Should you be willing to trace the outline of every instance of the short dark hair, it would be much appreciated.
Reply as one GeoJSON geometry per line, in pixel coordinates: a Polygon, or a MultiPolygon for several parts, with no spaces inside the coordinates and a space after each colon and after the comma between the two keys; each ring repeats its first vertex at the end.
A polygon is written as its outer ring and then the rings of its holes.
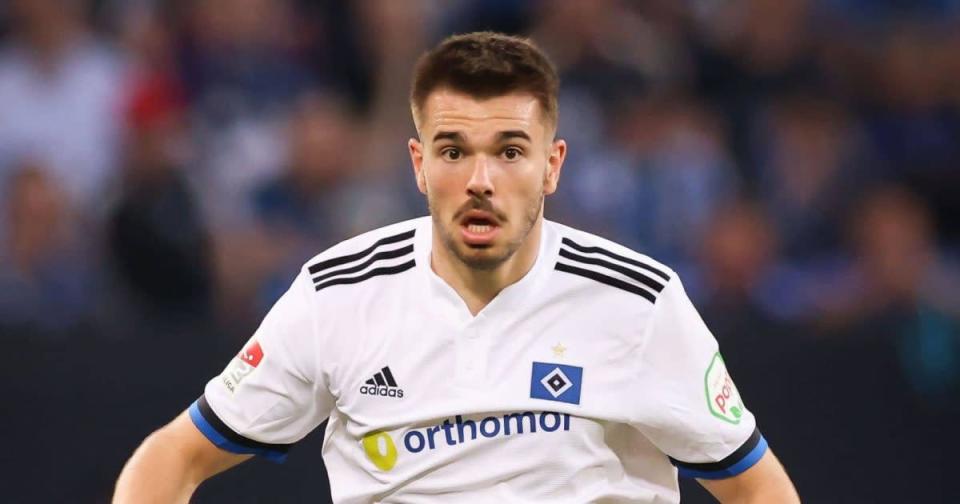
{"type": "Polygon", "coordinates": [[[479,99],[485,99],[516,92],[528,92],[538,100],[545,118],[553,124],[557,125],[559,78],[555,68],[543,52],[529,39],[494,32],[484,31],[450,36],[435,47],[422,55],[415,66],[410,95],[411,106],[415,115],[422,113],[427,97],[438,88],[447,87],[479,99]]]}

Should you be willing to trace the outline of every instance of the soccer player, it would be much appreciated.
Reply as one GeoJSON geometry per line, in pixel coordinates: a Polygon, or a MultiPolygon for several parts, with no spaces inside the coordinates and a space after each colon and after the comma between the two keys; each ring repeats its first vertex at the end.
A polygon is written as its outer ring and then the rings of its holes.
{"type": "Polygon", "coordinates": [[[791,503],[799,500],[786,473],[771,452],[726,369],[715,340],[691,304],[675,271],[619,244],[543,219],[543,198],[556,190],[568,146],[556,137],[558,78],[549,60],[528,40],[486,32],[450,37],[422,57],[416,68],[410,103],[419,137],[408,142],[417,185],[429,203],[430,216],[392,225],[349,239],[310,259],[246,345],[185,412],[145,440],[120,474],[114,502],[186,502],[200,482],[255,455],[280,462],[290,447],[329,417],[322,449],[335,503],[388,502],[679,502],[678,474],[696,478],[722,502],[791,503]]]}

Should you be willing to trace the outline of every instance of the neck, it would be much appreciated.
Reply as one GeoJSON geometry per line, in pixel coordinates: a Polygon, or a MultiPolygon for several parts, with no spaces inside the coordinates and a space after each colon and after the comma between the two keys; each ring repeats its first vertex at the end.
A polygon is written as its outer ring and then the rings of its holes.
{"type": "Polygon", "coordinates": [[[435,273],[453,288],[464,301],[472,315],[476,315],[505,288],[517,282],[531,270],[536,261],[539,251],[542,232],[542,217],[533,226],[520,248],[508,259],[493,269],[485,270],[470,267],[458,258],[443,245],[435,227],[433,231],[433,244],[431,255],[431,266],[435,273]]]}

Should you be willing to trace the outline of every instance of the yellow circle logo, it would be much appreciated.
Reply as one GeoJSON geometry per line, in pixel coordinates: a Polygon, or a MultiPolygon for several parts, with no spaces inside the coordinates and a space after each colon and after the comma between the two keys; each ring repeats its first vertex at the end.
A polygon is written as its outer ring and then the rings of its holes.
{"type": "Polygon", "coordinates": [[[391,437],[387,434],[383,432],[373,432],[363,437],[362,441],[362,445],[367,456],[374,464],[378,468],[384,471],[389,471],[395,466],[397,459],[397,452],[396,447],[391,437]]]}

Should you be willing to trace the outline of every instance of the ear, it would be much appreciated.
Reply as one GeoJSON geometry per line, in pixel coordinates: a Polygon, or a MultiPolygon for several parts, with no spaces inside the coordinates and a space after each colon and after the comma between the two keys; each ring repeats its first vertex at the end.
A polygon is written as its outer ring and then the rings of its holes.
{"type": "Polygon", "coordinates": [[[427,191],[425,179],[425,174],[423,170],[423,146],[417,139],[413,138],[408,140],[408,147],[410,155],[418,189],[421,193],[426,194],[427,191]]]}
{"type": "Polygon", "coordinates": [[[567,152],[567,146],[565,141],[561,139],[557,139],[551,144],[547,162],[547,168],[544,179],[544,194],[547,195],[553,194],[557,188],[563,163],[567,152]]]}

